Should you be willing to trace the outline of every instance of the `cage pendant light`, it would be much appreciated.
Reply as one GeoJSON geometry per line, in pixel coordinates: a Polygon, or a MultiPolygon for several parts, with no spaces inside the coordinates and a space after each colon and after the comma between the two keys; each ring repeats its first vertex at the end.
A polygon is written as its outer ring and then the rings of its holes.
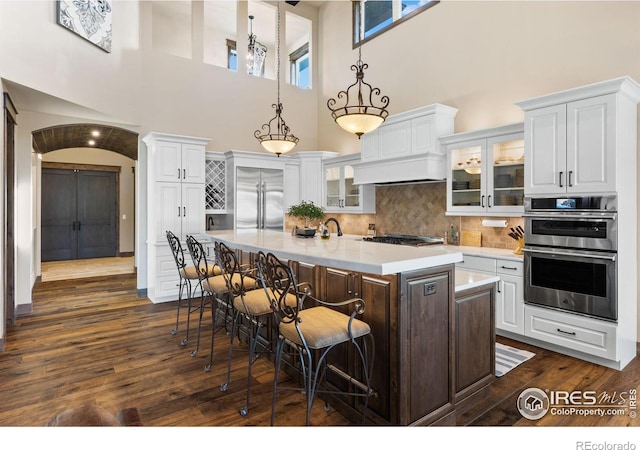
{"type": "Polygon", "coordinates": [[[266,123],[261,126],[261,129],[255,131],[254,135],[266,151],[276,154],[279,158],[280,154],[288,152],[294,148],[299,139],[293,135],[282,117],[283,106],[280,100],[280,3],[278,0],[277,5],[277,62],[277,103],[272,105],[276,112],[276,116],[266,123]]]}
{"type": "Polygon", "coordinates": [[[389,103],[389,96],[380,96],[381,92],[379,88],[374,88],[364,81],[364,70],[368,68],[368,64],[364,63],[361,58],[361,44],[358,48],[358,60],[355,65],[351,65],[351,70],[356,72],[356,82],[337,94],[337,99],[344,99],[344,105],[337,106],[338,100],[331,98],[326,102],[333,118],[339,126],[348,132],[356,134],[359,138],[364,134],[374,130],[383,123],[388,115],[386,108],[389,103]],[[378,99],[377,104],[374,104],[374,99],[378,99]]]}

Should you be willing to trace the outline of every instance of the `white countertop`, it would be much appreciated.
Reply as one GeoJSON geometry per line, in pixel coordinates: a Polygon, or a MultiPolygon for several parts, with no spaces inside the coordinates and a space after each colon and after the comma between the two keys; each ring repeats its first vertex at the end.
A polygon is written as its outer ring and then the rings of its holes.
{"type": "Polygon", "coordinates": [[[360,235],[344,235],[340,237],[334,234],[327,240],[323,240],[318,236],[311,238],[300,238],[287,232],[263,230],[222,230],[220,231],[207,231],[206,234],[225,243],[231,247],[246,251],[255,252],[260,250],[273,253],[280,258],[302,261],[318,265],[381,275],[386,275],[456,263],[463,260],[462,247],[445,245],[434,245],[415,247],[363,241],[360,235]]]}
{"type": "Polygon", "coordinates": [[[457,293],[462,292],[468,289],[498,282],[501,278],[499,276],[459,269],[455,269],[455,292],[457,293]]]}
{"type": "MultiPolygon", "coordinates": [[[[462,246],[451,246],[466,255],[470,255],[482,257],[498,258],[507,259],[515,261],[523,261],[523,255],[518,255],[513,253],[513,250],[506,249],[502,249],[486,247],[462,246]]],[[[515,243],[514,246],[515,249],[515,243]]]]}

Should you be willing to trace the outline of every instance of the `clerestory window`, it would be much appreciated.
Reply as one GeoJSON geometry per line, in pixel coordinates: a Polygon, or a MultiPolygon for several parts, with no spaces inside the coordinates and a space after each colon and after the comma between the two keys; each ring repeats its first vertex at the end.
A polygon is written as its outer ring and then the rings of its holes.
{"type": "Polygon", "coordinates": [[[354,47],[379,35],[390,28],[439,3],[439,1],[429,0],[359,0],[353,2],[353,17],[354,47]]]}
{"type": "Polygon", "coordinates": [[[307,43],[289,55],[291,72],[290,76],[291,84],[306,89],[310,88],[310,72],[309,45],[307,43]]]}

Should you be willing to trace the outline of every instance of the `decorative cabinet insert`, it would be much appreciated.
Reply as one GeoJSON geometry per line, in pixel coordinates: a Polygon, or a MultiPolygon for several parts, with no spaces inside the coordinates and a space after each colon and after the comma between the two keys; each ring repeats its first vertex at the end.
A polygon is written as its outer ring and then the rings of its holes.
{"type": "Polygon", "coordinates": [[[371,213],[375,212],[375,186],[371,185],[360,185],[354,184],[354,169],[352,163],[359,161],[360,154],[338,157],[324,160],[324,177],[325,181],[324,188],[324,205],[326,212],[350,212],[371,213]]]}
{"type": "Polygon", "coordinates": [[[447,150],[447,165],[449,172],[447,179],[447,213],[453,213],[457,215],[521,215],[523,211],[524,189],[524,128],[522,122],[511,125],[453,135],[441,138],[441,142],[447,150]]]}
{"type": "Polygon", "coordinates": [[[226,159],[224,155],[215,153],[207,152],[205,166],[205,208],[207,214],[225,214],[227,211],[226,186],[226,159]]]}

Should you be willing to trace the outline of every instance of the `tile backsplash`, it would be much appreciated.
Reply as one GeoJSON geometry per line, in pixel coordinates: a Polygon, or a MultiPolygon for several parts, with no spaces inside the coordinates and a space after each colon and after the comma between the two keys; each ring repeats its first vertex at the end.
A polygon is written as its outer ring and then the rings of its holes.
{"type": "MultiPolygon", "coordinates": [[[[380,186],[376,186],[376,214],[341,214],[327,213],[326,217],[333,217],[338,220],[344,233],[349,234],[366,235],[369,223],[375,223],[377,236],[392,233],[441,237],[453,225],[457,231],[481,231],[481,243],[483,247],[514,249],[517,243],[508,236],[510,228],[524,225],[522,217],[491,217],[491,219],[504,219],[508,221],[508,228],[482,227],[482,217],[446,216],[446,182],[429,182],[425,183],[380,186]]],[[[285,225],[288,231],[295,225],[302,226],[295,218],[287,217],[285,225]]],[[[330,231],[335,232],[334,225],[330,225],[330,231]]]]}

